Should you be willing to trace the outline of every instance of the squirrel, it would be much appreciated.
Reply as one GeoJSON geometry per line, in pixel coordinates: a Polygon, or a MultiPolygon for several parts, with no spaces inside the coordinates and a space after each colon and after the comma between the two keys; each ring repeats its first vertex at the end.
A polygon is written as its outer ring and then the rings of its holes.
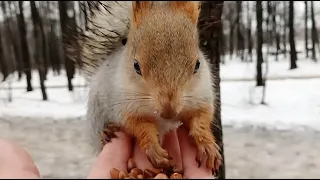
{"type": "MultiPolygon", "coordinates": [[[[211,129],[214,121],[213,117],[214,109],[215,93],[213,87],[213,76],[211,72],[211,66],[203,53],[200,49],[197,25],[202,2],[194,1],[170,1],[166,2],[144,1],[129,1],[114,6],[123,8],[122,11],[112,11],[118,14],[113,21],[119,25],[114,27],[123,29],[113,29],[118,31],[117,36],[113,36],[111,44],[105,46],[106,50],[87,46],[81,52],[87,56],[87,70],[90,75],[90,88],[88,97],[86,118],[89,123],[89,128],[94,138],[97,149],[102,150],[100,131],[104,132],[107,142],[116,137],[114,132],[120,129],[134,137],[152,165],[156,168],[172,168],[169,154],[161,145],[164,134],[181,126],[185,127],[189,132],[190,137],[194,140],[198,152],[196,157],[199,167],[203,163],[215,173],[223,161],[211,129]],[[124,16],[120,17],[119,12],[125,12],[124,16]],[[122,43],[125,37],[127,42],[122,43]]],[[[97,13],[92,18],[103,25],[107,26],[107,22],[102,21],[105,15],[97,13]]],[[[92,37],[96,36],[95,41],[98,41],[97,33],[91,33],[91,40],[83,41],[83,44],[95,44],[92,37]]],[[[108,31],[109,35],[115,31],[108,31]]]]}

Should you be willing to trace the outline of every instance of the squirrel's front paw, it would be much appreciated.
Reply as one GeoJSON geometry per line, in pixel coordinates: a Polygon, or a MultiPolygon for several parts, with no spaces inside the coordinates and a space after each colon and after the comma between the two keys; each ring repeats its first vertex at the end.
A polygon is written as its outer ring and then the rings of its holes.
{"type": "Polygon", "coordinates": [[[115,133],[116,132],[120,130],[120,127],[114,124],[110,124],[112,123],[108,124],[102,132],[100,132],[100,135],[102,140],[101,140],[103,144],[105,144],[109,142],[111,142],[112,137],[113,138],[116,138],[117,137],[115,133]]]}
{"type": "Polygon", "coordinates": [[[197,153],[196,160],[199,164],[199,168],[201,166],[202,162],[206,162],[206,166],[208,169],[212,169],[214,175],[219,170],[220,166],[222,163],[222,158],[220,153],[219,150],[220,149],[218,145],[214,142],[210,143],[206,143],[202,142],[203,143],[197,143],[197,153]]]}
{"type": "Polygon", "coordinates": [[[174,168],[170,165],[169,159],[170,161],[171,157],[169,157],[168,152],[164,149],[160,147],[162,146],[152,146],[148,148],[147,148],[145,152],[148,159],[153,166],[155,168],[159,168],[159,169],[163,168],[164,169],[170,169],[174,168]]]}

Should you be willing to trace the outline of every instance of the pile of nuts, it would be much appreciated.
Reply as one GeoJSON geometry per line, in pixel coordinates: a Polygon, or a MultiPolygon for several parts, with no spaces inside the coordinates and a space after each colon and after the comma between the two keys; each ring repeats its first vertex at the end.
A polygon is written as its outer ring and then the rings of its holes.
{"type": "Polygon", "coordinates": [[[136,166],[132,158],[130,158],[128,162],[127,171],[121,171],[115,168],[111,169],[110,174],[112,179],[183,179],[183,175],[181,173],[170,171],[162,171],[164,170],[154,168],[150,169],[142,170],[136,167],[136,166]]]}

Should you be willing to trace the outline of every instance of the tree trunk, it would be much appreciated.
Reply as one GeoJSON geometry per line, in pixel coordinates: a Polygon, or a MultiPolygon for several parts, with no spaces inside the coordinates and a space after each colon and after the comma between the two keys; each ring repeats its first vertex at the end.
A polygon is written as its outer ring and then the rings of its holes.
{"type": "Polygon", "coordinates": [[[18,21],[19,27],[21,45],[22,53],[23,64],[24,70],[25,75],[26,73],[27,87],[27,91],[32,91],[33,89],[31,83],[32,76],[31,75],[31,69],[30,56],[29,49],[27,41],[27,37],[26,24],[24,18],[24,16],[23,1],[19,1],[19,10],[20,12],[18,21]]]}
{"type": "Polygon", "coordinates": [[[247,59],[248,62],[252,62],[253,61],[252,54],[253,43],[252,42],[252,32],[251,34],[252,28],[252,23],[251,12],[253,11],[250,11],[250,6],[249,8],[250,1],[247,1],[247,19],[248,23],[247,32],[248,48],[248,56],[246,57],[250,57],[250,60],[247,59]]]}
{"type": "Polygon", "coordinates": [[[31,13],[33,24],[33,28],[34,26],[33,32],[35,43],[35,47],[36,51],[35,56],[35,62],[37,63],[38,67],[39,77],[40,81],[40,85],[43,98],[44,101],[48,100],[48,99],[44,82],[45,80],[45,71],[44,62],[46,57],[45,53],[46,55],[45,45],[46,47],[44,36],[42,24],[39,13],[36,7],[35,2],[36,1],[30,1],[31,13]]]}
{"type": "Polygon", "coordinates": [[[241,57],[241,61],[245,60],[244,59],[243,52],[244,47],[243,49],[243,42],[244,38],[242,37],[241,28],[240,30],[242,19],[242,1],[236,1],[237,18],[236,24],[237,28],[236,32],[237,34],[237,56],[240,56],[241,57]]]}
{"type": "MultiPolygon", "coordinates": [[[[4,17],[5,31],[8,35],[8,37],[7,37],[9,41],[7,45],[8,46],[10,47],[9,49],[11,50],[11,46],[13,51],[9,52],[14,56],[10,56],[14,59],[11,61],[16,63],[17,71],[18,69],[19,81],[21,78],[21,69],[22,71],[20,56],[19,50],[19,46],[15,38],[14,31],[14,27],[12,27],[12,23],[14,23],[14,17],[12,12],[11,1],[2,1],[2,10],[4,17]],[[8,11],[9,9],[9,13],[8,11]]],[[[14,70],[16,70],[15,68],[14,70]]]]}
{"type": "Polygon", "coordinates": [[[305,1],[305,46],[306,58],[310,57],[309,56],[308,49],[308,1],[305,1]]]}
{"type": "Polygon", "coordinates": [[[280,39],[278,30],[277,25],[276,14],[277,14],[276,10],[277,4],[278,2],[273,1],[272,16],[273,27],[274,35],[276,42],[276,61],[278,61],[278,56],[280,49],[280,39]]]}
{"type": "Polygon", "coordinates": [[[234,45],[234,24],[233,26],[232,21],[229,21],[229,49],[230,57],[231,59],[233,55],[234,45]]]}
{"type": "Polygon", "coordinates": [[[6,60],[4,54],[2,39],[2,33],[0,29],[0,62],[1,72],[3,76],[3,79],[2,77],[1,81],[5,81],[9,74],[7,65],[6,60]]]}
{"type": "Polygon", "coordinates": [[[267,45],[271,45],[273,42],[272,38],[270,38],[271,37],[270,34],[272,32],[268,31],[270,23],[270,19],[272,12],[271,5],[271,1],[267,1],[266,4],[267,2],[267,12],[266,23],[267,33],[269,37],[269,38],[266,39],[268,40],[265,40],[265,43],[267,43],[267,45]]]}
{"type": "Polygon", "coordinates": [[[314,4],[312,0],[311,3],[311,12],[312,28],[312,60],[316,61],[315,62],[317,61],[316,56],[315,44],[317,37],[317,33],[315,21],[314,8],[314,4]]]}
{"type": "Polygon", "coordinates": [[[290,69],[296,69],[297,67],[296,60],[297,62],[297,55],[295,47],[295,41],[294,24],[294,1],[289,1],[289,32],[290,50],[290,69]]]}
{"type": "Polygon", "coordinates": [[[62,38],[64,53],[65,65],[66,73],[67,71],[68,87],[69,91],[73,91],[73,89],[72,80],[75,72],[75,68],[74,63],[69,57],[68,54],[68,47],[71,47],[73,43],[75,40],[74,33],[76,32],[75,15],[73,7],[73,2],[71,1],[59,1],[60,25],[61,23],[62,38]],[[71,11],[73,12],[73,16],[72,17],[68,17],[68,15],[67,11],[71,11]]]}
{"type": "Polygon", "coordinates": [[[283,1],[283,12],[284,10],[283,18],[283,22],[284,20],[283,25],[283,50],[284,56],[286,59],[287,55],[287,47],[286,49],[287,41],[287,24],[288,26],[287,19],[287,4],[286,2],[288,1],[283,1]]]}
{"type": "Polygon", "coordinates": [[[221,179],[225,179],[225,163],[224,159],[223,138],[223,134],[221,122],[221,113],[220,80],[220,74],[219,72],[220,68],[219,39],[221,28],[221,17],[223,6],[223,1],[204,1],[201,6],[201,11],[199,21],[200,46],[203,50],[208,56],[212,64],[214,78],[215,90],[216,94],[215,109],[214,115],[215,123],[212,128],[218,144],[221,149],[221,153],[223,160],[222,159],[223,164],[217,173],[217,178],[221,179]],[[206,22],[211,22],[213,21],[218,23],[211,23],[208,26],[206,22]]]}
{"type": "Polygon", "coordinates": [[[262,52],[263,38],[263,31],[262,26],[263,16],[262,1],[256,1],[256,10],[257,28],[257,51],[256,49],[257,55],[257,63],[256,70],[257,68],[256,81],[256,85],[259,86],[263,86],[264,84],[264,82],[262,76],[262,70],[263,56],[262,52]]]}

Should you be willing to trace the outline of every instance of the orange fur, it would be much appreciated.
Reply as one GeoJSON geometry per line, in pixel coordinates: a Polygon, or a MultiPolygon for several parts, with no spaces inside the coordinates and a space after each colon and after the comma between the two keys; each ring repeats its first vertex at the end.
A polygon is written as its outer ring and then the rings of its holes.
{"type": "Polygon", "coordinates": [[[172,10],[177,12],[180,11],[186,14],[191,19],[194,24],[197,24],[200,11],[200,3],[197,1],[170,1],[169,3],[172,10]]]}
{"type": "Polygon", "coordinates": [[[134,17],[144,13],[143,19],[136,20],[135,24],[139,24],[139,28],[130,30],[128,38],[128,47],[132,47],[128,54],[128,58],[127,69],[129,73],[133,73],[128,79],[132,80],[134,79],[137,85],[153,94],[158,100],[155,107],[159,112],[166,111],[164,114],[178,114],[182,107],[182,92],[185,88],[186,84],[195,76],[193,73],[196,61],[199,57],[199,46],[197,25],[190,21],[189,13],[192,5],[197,3],[191,3],[169,2],[169,5],[162,5],[158,6],[144,5],[143,10],[134,6],[134,17]],[[132,67],[134,60],[138,61],[141,69],[142,77],[137,76],[132,67]],[[166,110],[165,105],[171,104],[171,108],[166,110]],[[174,10],[168,6],[175,7],[174,10]]]}
{"type": "Polygon", "coordinates": [[[157,168],[170,168],[169,156],[167,151],[162,148],[160,142],[159,143],[158,131],[155,122],[156,121],[154,116],[146,115],[145,115],[128,114],[126,118],[125,125],[125,131],[129,134],[133,135],[137,140],[141,149],[146,153],[148,159],[153,166],[157,168]]]}
{"type": "Polygon", "coordinates": [[[215,139],[212,133],[211,126],[213,115],[213,109],[209,106],[203,106],[197,109],[187,109],[182,111],[179,116],[180,120],[184,123],[184,125],[189,131],[189,135],[194,139],[195,143],[198,148],[197,160],[201,162],[204,156],[208,157],[206,161],[206,166],[211,169],[217,170],[220,166],[221,162],[221,156],[219,151],[220,149],[218,145],[216,144],[215,139]]]}
{"type": "Polygon", "coordinates": [[[152,3],[151,1],[132,1],[132,14],[133,12],[132,25],[136,28],[138,28],[140,25],[144,16],[146,16],[150,9],[151,9],[152,3]]]}

